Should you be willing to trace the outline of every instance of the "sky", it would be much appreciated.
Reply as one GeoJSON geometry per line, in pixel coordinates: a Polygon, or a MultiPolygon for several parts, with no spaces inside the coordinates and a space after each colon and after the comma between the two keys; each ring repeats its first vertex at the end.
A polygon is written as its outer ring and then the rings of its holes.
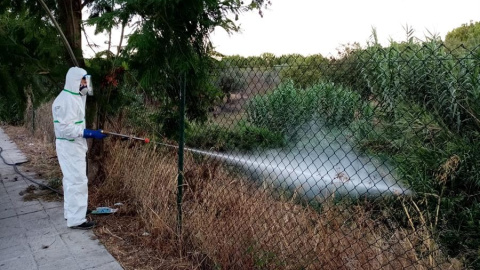
{"type": "MultiPolygon", "coordinates": [[[[271,0],[272,5],[265,10],[263,18],[255,11],[240,14],[238,22],[243,32],[229,35],[221,28],[215,29],[211,36],[211,40],[216,50],[221,53],[227,55],[257,56],[267,52],[278,55],[298,53],[304,55],[321,54],[326,57],[336,55],[337,51],[341,46],[349,43],[358,42],[364,47],[372,32],[372,28],[376,29],[378,38],[381,44],[388,45],[390,40],[399,41],[406,41],[406,33],[404,29],[406,25],[415,30],[414,36],[422,40],[431,33],[439,35],[443,40],[448,32],[466,23],[480,21],[480,0],[271,0]]],[[[101,35],[93,36],[93,29],[88,29],[87,33],[98,45],[103,46],[107,38],[101,35]]],[[[93,55],[92,50],[86,48],[85,52],[87,56],[93,55]]],[[[118,33],[112,40],[118,40],[118,33]]],[[[83,44],[87,44],[84,39],[83,44]]]]}
{"type": "Polygon", "coordinates": [[[449,31],[471,21],[480,21],[480,0],[271,0],[272,4],[264,13],[263,19],[255,12],[245,13],[239,16],[239,22],[243,32],[230,36],[222,29],[216,29],[211,37],[212,42],[218,52],[227,55],[232,55],[236,54],[244,56],[257,55],[267,52],[273,53],[278,56],[284,54],[296,53],[305,55],[318,54],[325,56],[335,55],[342,44],[357,42],[364,46],[372,33],[372,27],[376,28],[378,38],[381,44],[388,45],[390,40],[401,41],[406,41],[406,33],[404,29],[406,25],[415,30],[414,36],[424,40],[429,31],[439,35],[443,40],[449,31]]]}

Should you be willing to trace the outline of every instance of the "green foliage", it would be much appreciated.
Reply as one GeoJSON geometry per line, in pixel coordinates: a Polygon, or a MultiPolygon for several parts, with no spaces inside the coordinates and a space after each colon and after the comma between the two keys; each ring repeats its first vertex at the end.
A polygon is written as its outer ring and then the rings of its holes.
{"type": "Polygon", "coordinates": [[[132,82],[131,76],[124,75],[126,70],[121,61],[121,58],[103,57],[96,55],[97,56],[86,61],[86,70],[91,76],[94,91],[94,95],[87,99],[88,104],[87,117],[87,123],[91,124],[95,120],[97,123],[96,128],[103,128],[106,120],[110,117],[116,117],[126,107],[131,105],[136,98],[135,94],[139,92],[135,82],[132,82]],[[126,81],[125,77],[129,77],[126,81]]]}
{"type": "Polygon", "coordinates": [[[323,71],[325,80],[333,82],[339,85],[342,85],[350,88],[361,94],[362,98],[367,101],[370,97],[370,93],[367,85],[362,79],[362,66],[364,62],[368,62],[370,55],[365,53],[358,43],[348,44],[343,47],[343,50],[338,52],[338,57],[329,59],[329,63],[323,71]]]}
{"type": "Polygon", "coordinates": [[[321,55],[313,55],[308,57],[290,56],[285,56],[281,61],[286,64],[281,69],[281,73],[282,79],[290,79],[294,81],[297,87],[301,88],[305,88],[314,84],[318,82],[322,79],[323,73],[329,61],[321,55]]]}
{"type": "Polygon", "coordinates": [[[313,111],[311,99],[303,98],[299,90],[294,85],[293,81],[290,80],[278,86],[273,92],[263,96],[256,96],[248,103],[246,108],[248,117],[248,122],[255,126],[263,128],[286,135],[288,135],[295,131],[298,127],[304,123],[312,117],[313,111]]]}
{"type": "Polygon", "coordinates": [[[256,96],[248,103],[246,108],[248,117],[248,122],[255,126],[260,127],[280,133],[286,136],[293,136],[301,126],[309,121],[316,121],[323,122],[329,125],[341,126],[345,126],[352,122],[356,114],[366,111],[362,102],[359,94],[341,86],[337,86],[332,83],[318,83],[306,89],[300,89],[295,86],[293,80],[289,80],[281,84],[272,92],[263,96],[256,96]]]}
{"type": "MultiPolygon", "coordinates": [[[[263,7],[265,1],[259,0],[246,5],[239,1],[202,1],[120,0],[113,7],[109,1],[88,2],[94,11],[89,22],[97,27],[96,32],[110,31],[112,27],[128,23],[140,18],[120,58],[106,52],[86,62],[94,81],[95,91],[94,101],[99,105],[98,116],[101,122],[111,116],[125,116],[123,124],[149,129],[157,136],[174,136],[178,129],[179,90],[185,85],[187,90],[187,113],[190,120],[186,136],[188,146],[217,150],[253,150],[282,147],[309,121],[326,124],[339,133],[351,134],[348,140],[360,150],[394,165],[396,172],[423,203],[428,216],[436,221],[431,227],[451,256],[463,256],[468,266],[479,269],[480,193],[480,56],[478,52],[480,23],[470,23],[454,30],[447,35],[444,45],[436,37],[420,43],[409,36],[407,42],[393,43],[384,49],[376,40],[371,47],[363,49],[357,44],[349,45],[335,58],[327,60],[321,56],[286,55],[278,57],[270,53],[250,57],[228,56],[217,62],[211,60],[212,48],[208,38],[212,28],[221,27],[231,32],[238,29],[228,16],[263,7]],[[246,108],[247,119],[228,128],[206,123],[207,112],[221,96],[242,89],[243,70],[266,71],[279,70],[284,82],[271,92],[252,98],[246,108]],[[210,70],[221,71],[214,76],[217,83],[212,83],[210,70]]],[[[35,105],[57,94],[61,88],[67,68],[62,45],[55,30],[40,12],[35,1],[1,1],[0,9],[0,122],[21,123],[28,96],[32,97],[35,105]]],[[[260,268],[276,260],[274,254],[264,253],[254,260],[260,268]]],[[[55,1],[46,1],[50,8],[55,8],[55,1]]]]}
{"type": "Polygon", "coordinates": [[[18,6],[15,12],[7,9],[0,14],[0,90],[0,120],[13,124],[21,124],[29,96],[35,106],[57,94],[63,86],[61,80],[65,74],[61,71],[66,67],[60,56],[62,50],[55,29],[39,18],[34,16],[30,10],[24,6],[18,6]]]}
{"type": "Polygon", "coordinates": [[[346,54],[346,58],[333,61],[333,63],[349,63],[349,66],[340,66],[339,71],[360,76],[353,77],[327,73],[327,77],[338,84],[355,86],[365,101],[360,112],[348,126],[353,135],[352,142],[360,149],[370,155],[379,157],[394,165],[400,178],[415,191],[429,217],[434,221],[431,226],[448,251],[450,256],[462,256],[470,267],[479,268],[479,256],[475,252],[480,248],[480,243],[473,235],[480,229],[479,218],[480,171],[478,164],[480,154],[479,113],[479,81],[478,58],[468,54],[461,56],[451,51],[436,39],[430,39],[425,42],[417,43],[410,39],[407,43],[393,43],[387,48],[376,45],[363,49],[358,49],[346,54]]]}
{"type": "Polygon", "coordinates": [[[3,66],[0,70],[0,87],[2,90],[0,94],[0,122],[6,122],[11,124],[15,124],[20,123],[23,119],[23,113],[26,106],[26,102],[25,97],[21,92],[17,90],[19,87],[14,79],[12,79],[10,73],[3,66]]]}
{"type": "Polygon", "coordinates": [[[214,74],[212,75],[214,82],[215,87],[221,90],[222,93],[228,97],[232,93],[239,91],[244,88],[246,83],[246,79],[242,71],[238,68],[229,66],[229,64],[222,63],[219,67],[214,68],[214,74]]]}
{"type": "Polygon", "coordinates": [[[255,150],[276,148],[284,146],[286,142],[282,134],[263,128],[250,125],[242,121],[230,129],[214,124],[190,124],[186,134],[186,143],[190,146],[203,149],[209,149],[217,151],[238,150],[248,151],[255,150]]]}
{"type": "Polygon", "coordinates": [[[239,55],[233,55],[231,56],[223,56],[221,60],[221,61],[218,62],[220,68],[221,67],[234,67],[232,66],[239,67],[252,67],[248,65],[249,63],[245,60],[247,59],[239,55]]]}
{"type": "Polygon", "coordinates": [[[259,56],[240,57],[239,55],[227,56],[222,57],[219,67],[235,67],[248,69],[259,68],[278,69],[283,80],[287,80],[290,79],[294,81],[297,87],[304,88],[312,85],[320,80],[329,61],[320,54],[305,57],[299,54],[291,54],[278,57],[271,53],[264,53],[259,56]]]}
{"type": "Polygon", "coordinates": [[[467,57],[459,59],[448,50],[437,40],[433,39],[421,44],[417,43],[393,43],[388,47],[373,46],[363,50],[358,50],[347,55],[345,60],[334,61],[334,65],[338,62],[350,62],[349,66],[343,66],[338,70],[347,74],[358,74],[354,77],[348,77],[340,78],[334,74],[327,73],[326,77],[335,82],[352,87],[362,95],[363,99],[375,101],[379,110],[389,114],[395,113],[395,107],[400,103],[407,100],[413,102],[433,111],[441,117],[446,125],[454,132],[468,131],[479,124],[478,99],[480,89],[478,81],[478,58],[467,57]]]}
{"type": "Polygon", "coordinates": [[[478,102],[479,91],[478,72],[478,60],[469,58],[457,58],[446,50],[442,44],[435,40],[431,40],[420,44],[413,43],[401,44],[393,44],[387,48],[383,48],[376,46],[368,48],[356,54],[363,56],[355,58],[359,63],[356,67],[360,69],[360,82],[368,89],[369,103],[376,115],[363,122],[367,127],[363,129],[373,131],[368,136],[374,135],[385,138],[380,140],[391,144],[401,139],[408,140],[409,144],[392,147],[396,149],[404,149],[409,146],[415,149],[425,149],[426,138],[420,137],[424,134],[431,134],[435,131],[434,135],[445,134],[435,141],[435,150],[439,147],[443,150],[451,148],[439,144],[455,141],[460,143],[455,145],[473,143],[477,141],[479,121],[478,102]],[[420,130],[412,131],[412,123],[416,123],[420,130]],[[371,120],[377,122],[373,130],[371,120]]]}
{"type": "Polygon", "coordinates": [[[264,53],[259,56],[252,56],[244,57],[237,55],[227,56],[223,56],[221,62],[222,64],[233,67],[234,66],[240,68],[260,68],[260,67],[264,68],[268,67],[269,68],[279,64],[279,59],[274,54],[270,53],[264,53]]]}
{"type": "Polygon", "coordinates": [[[258,0],[246,5],[239,1],[199,1],[195,0],[177,1],[167,1],[151,0],[147,1],[129,0],[116,1],[118,8],[109,12],[106,8],[99,7],[99,16],[92,18],[91,23],[97,23],[98,31],[103,30],[116,23],[120,24],[139,18],[138,27],[129,37],[128,44],[123,53],[127,58],[130,69],[136,71],[138,75],[138,81],[148,96],[162,97],[162,108],[159,114],[160,125],[165,135],[172,136],[178,132],[178,119],[177,110],[179,102],[179,91],[183,86],[179,81],[185,81],[187,91],[186,102],[188,118],[194,121],[205,121],[209,109],[222,93],[217,88],[213,87],[208,79],[208,71],[212,64],[208,54],[213,50],[208,39],[211,32],[215,27],[222,27],[229,32],[238,30],[237,26],[228,18],[228,14],[238,14],[245,11],[263,8],[264,0],[258,0]]]}
{"type": "Polygon", "coordinates": [[[457,50],[463,53],[472,50],[477,50],[480,45],[480,22],[471,22],[468,24],[463,24],[459,27],[452,30],[452,31],[448,32],[445,38],[445,42],[446,46],[452,50],[457,50]]]}
{"type": "Polygon", "coordinates": [[[371,155],[381,157],[393,165],[402,180],[423,200],[426,205],[424,209],[437,221],[434,228],[442,242],[448,249],[450,256],[464,256],[470,264],[478,260],[478,255],[472,254],[471,250],[478,249],[480,242],[473,236],[480,228],[478,221],[480,217],[479,207],[480,173],[478,162],[480,156],[478,134],[471,139],[451,132],[444,125],[439,117],[421,107],[406,103],[396,105],[395,117],[388,117],[375,110],[375,116],[368,119],[358,119],[350,127],[355,137],[355,142],[359,148],[371,155]]]}
{"type": "Polygon", "coordinates": [[[307,105],[310,107],[316,108],[316,116],[322,119],[326,124],[338,126],[342,127],[346,126],[354,120],[356,114],[360,113],[364,106],[359,94],[347,88],[341,86],[337,86],[332,83],[321,83],[314,85],[310,88],[306,89],[306,96],[313,96],[314,99],[310,98],[305,98],[314,104],[307,105]]]}

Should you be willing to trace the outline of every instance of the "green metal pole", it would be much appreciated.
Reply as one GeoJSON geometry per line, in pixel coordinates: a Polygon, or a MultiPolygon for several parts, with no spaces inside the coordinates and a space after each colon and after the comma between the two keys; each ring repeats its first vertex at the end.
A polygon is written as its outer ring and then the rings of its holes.
{"type": "Polygon", "coordinates": [[[185,126],[185,104],[186,82],[186,75],[185,72],[180,80],[180,104],[179,121],[180,123],[178,147],[178,168],[177,191],[177,211],[178,209],[177,218],[177,223],[178,235],[181,241],[182,223],[182,210],[183,188],[184,162],[184,140],[185,134],[184,130],[185,126]]]}
{"type": "Polygon", "coordinates": [[[35,120],[35,101],[33,92],[31,88],[30,89],[31,98],[32,112],[32,135],[36,134],[35,133],[35,127],[36,129],[35,120]]]}

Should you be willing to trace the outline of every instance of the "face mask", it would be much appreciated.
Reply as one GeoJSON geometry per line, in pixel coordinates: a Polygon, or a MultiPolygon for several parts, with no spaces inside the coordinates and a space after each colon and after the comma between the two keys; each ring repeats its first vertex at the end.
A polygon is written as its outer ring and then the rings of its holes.
{"type": "Polygon", "coordinates": [[[85,96],[88,92],[88,87],[85,85],[81,85],[79,89],[80,95],[85,96]]]}
{"type": "Polygon", "coordinates": [[[91,96],[93,95],[93,92],[91,80],[91,76],[89,75],[85,75],[84,78],[86,81],[86,85],[80,85],[79,90],[80,94],[83,96],[87,95],[87,94],[91,96]]]}

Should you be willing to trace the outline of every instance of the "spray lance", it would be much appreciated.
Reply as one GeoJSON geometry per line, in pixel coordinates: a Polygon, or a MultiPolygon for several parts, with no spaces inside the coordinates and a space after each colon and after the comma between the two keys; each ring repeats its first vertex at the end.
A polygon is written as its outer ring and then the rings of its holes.
{"type": "Polygon", "coordinates": [[[117,133],[109,132],[102,130],[101,129],[101,133],[107,135],[115,136],[124,138],[129,139],[131,139],[143,141],[146,143],[149,143],[150,141],[150,139],[148,138],[143,138],[127,135],[117,133]]]}

